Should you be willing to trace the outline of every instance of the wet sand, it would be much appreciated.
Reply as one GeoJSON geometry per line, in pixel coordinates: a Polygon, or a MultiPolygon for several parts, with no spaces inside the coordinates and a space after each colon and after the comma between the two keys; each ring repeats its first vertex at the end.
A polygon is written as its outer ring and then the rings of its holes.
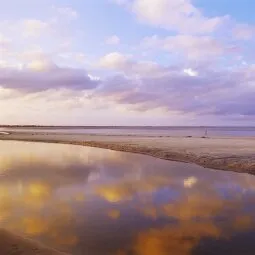
{"type": "Polygon", "coordinates": [[[14,234],[2,229],[0,229],[0,254],[3,255],[56,255],[68,255],[65,253],[63,253],[50,248],[46,247],[39,243],[22,237],[20,237],[14,234]]]}
{"type": "Polygon", "coordinates": [[[61,133],[23,132],[10,132],[9,135],[0,134],[0,140],[14,140],[40,142],[60,143],[87,146],[104,148],[113,150],[144,154],[163,159],[183,162],[194,163],[204,167],[222,170],[227,170],[245,173],[255,174],[255,137],[214,137],[210,138],[192,137],[160,137],[117,135],[97,135],[61,133]]]}

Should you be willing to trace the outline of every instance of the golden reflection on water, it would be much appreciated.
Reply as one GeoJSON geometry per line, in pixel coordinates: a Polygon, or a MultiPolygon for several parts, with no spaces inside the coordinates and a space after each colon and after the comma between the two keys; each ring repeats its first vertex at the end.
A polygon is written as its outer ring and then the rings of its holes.
{"type": "MultiPolygon", "coordinates": [[[[254,219],[250,216],[240,216],[235,219],[229,221],[229,226],[227,227],[232,227],[230,233],[226,232],[223,227],[208,219],[203,221],[197,221],[181,220],[178,224],[174,225],[167,225],[162,228],[150,228],[137,234],[134,244],[127,250],[122,250],[117,252],[116,254],[129,255],[127,254],[144,255],[166,255],[170,254],[183,255],[190,255],[194,254],[194,248],[198,245],[201,240],[205,238],[222,239],[227,239],[231,237],[231,234],[237,233],[233,231],[245,231],[254,228],[254,219]]],[[[211,251],[210,255],[211,254],[216,254],[211,251]]]]}
{"type": "Polygon", "coordinates": [[[147,231],[138,234],[136,244],[135,242],[134,250],[137,255],[168,255],[171,251],[171,254],[185,255],[190,254],[194,246],[198,244],[198,243],[202,237],[207,237],[218,238],[222,232],[216,226],[209,222],[202,223],[198,223],[186,221],[181,223],[175,227],[171,226],[167,226],[161,229],[151,229],[147,231]]]}
{"type": "MultiPolygon", "coordinates": [[[[72,222],[75,220],[72,206],[66,202],[56,201],[52,204],[49,213],[43,211],[44,208],[47,207],[52,194],[52,187],[45,183],[30,183],[26,185],[20,190],[18,195],[13,193],[13,189],[5,187],[1,192],[0,209],[1,214],[2,226],[14,232],[17,232],[26,236],[32,237],[42,237],[47,240],[47,244],[58,245],[76,245],[78,242],[78,238],[72,229],[72,222]]],[[[74,194],[74,198],[80,197],[80,194],[74,194]]]]}
{"type": "Polygon", "coordinates": [[[116,183],[110,184],[102,184],[97,187],[96,188],[96,193],[100,196],[107,200],[107,201],[112,203],[119,202],[123,200],[129,200],[133,198],[133,196],[137,194],[142,192],[146,192],[148,193],[153,192],[160,188],[165,186],[170,185],[171,181],[163,177],[159,176],[153,176],[155,177],[144,178],[146,179],[134,180],[122,180],[116,183]]]}
{"type": "Polygon", "coordinates": [[[193,255],[196,248],[202,243],[205,238],[212,240],[232,240],[232,236],[241,233],[247,233],[255,230],[255,208],[246,209],[255,202],[255,177],[217,171],[211,171],[194,166],[164,161],[142,156],[97,149],[85,148],[75,146],[8,142],[0,143],[5,149],[0,152],[0,226],[43,242],[48,245],[64,251],[83,254],[88,253],[98,255],[104,254],[133,255],[193,255]]]}
{"type": "Polygon", "coordinates": [[[154,205],[149,202],[141,203],[138,209],[139,213],[153,220],[159,219],[163,217],[171,217],[178,221],[174,224],[168,224],[161,228],[148,228],[147,230],[141,231],[136,235],[133,245],[126,250],[121,250],[116,253],[118,255],[127,255],[131,254],[138,255],[166,255],[170,254],[185,255],[190,255],[195,254],[194,250],[201,240],[205,238],[220,239],[231,239],[231,236],[237,233],[248,231],[255,228],[254,215],[254,211],[249,214],[242,211],[245,201],[243,197],[238,196],[233,198],[229,201],[226,201],[213,190],[208,188],[204,194],[195,190],[184,195],[174,202],[170,203],[165,203],[159,206],[154,205]],[[223,216],[227,218],[222,222],[217,222],[215,216],[223,216]],[[233,215],[230,211],[236,211],[233,215]]]}
{"type": "Polygon", "coordinates": [[[114,219],[118,219],[120,216],[120,211],[118,210],[110,210],[110,212],[109,210],[107,214],[110,218],[114,219]]]}

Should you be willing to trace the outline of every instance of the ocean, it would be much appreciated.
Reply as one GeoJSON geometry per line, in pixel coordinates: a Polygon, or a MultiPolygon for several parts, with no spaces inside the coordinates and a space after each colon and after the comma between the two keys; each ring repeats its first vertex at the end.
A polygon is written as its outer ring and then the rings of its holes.
{"type": "Polygon", "coordinates": [[[148,126],[133,127],[121,126],[116,127],[94,126],[88,126],[84,127],[78,126],[45,127],[27,127],[4,127],[0,128],[0,131],[7,131],[38,132],[45,132],[62,133],[83,134],[106,135],[119,135],[142,136],[148,136],[157,137],[161,136],[165,137],[170,136],[180,137],[187,136],[202,137],[200,136],[217,137],[255,137],[255,127],[187,127],[163,126],[159,127],[153,126],[154,127],[148,126]]]}

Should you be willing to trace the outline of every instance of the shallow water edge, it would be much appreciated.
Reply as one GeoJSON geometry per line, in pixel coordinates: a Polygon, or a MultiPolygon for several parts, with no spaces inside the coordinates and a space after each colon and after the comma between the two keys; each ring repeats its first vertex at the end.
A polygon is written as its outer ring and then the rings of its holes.
{"type": "Polygon", "coordinates": [[[9,255],[13,254],[28,255],[34,255],[38,254],[43,255],[69,255],[66,253],[64,253],[51,248],[47,247],[40,243],[30,239],[19,236],[13,233],[3,229],[0,229],[0,247],[1,255],[9,255]]]}
{"type": "Polygon", "coordinates": [[[67,144],[94,147],[126,152],[137,153],[147,155],[166,160],[190,163],[193,163],[203,167],[219,170],[224,170],[244,173],[255,174],[255,140],[253,137],[249,138],[211,138],[189,137],[182,137],[178,138],[174,137],[166,138],[138,137],[132,138],[128,136],[89,135],[60,134],[17,132],[13,132],[8,135],[0,135],[0,140],[10,140],[34,142],[55,143],[67,144]]]}

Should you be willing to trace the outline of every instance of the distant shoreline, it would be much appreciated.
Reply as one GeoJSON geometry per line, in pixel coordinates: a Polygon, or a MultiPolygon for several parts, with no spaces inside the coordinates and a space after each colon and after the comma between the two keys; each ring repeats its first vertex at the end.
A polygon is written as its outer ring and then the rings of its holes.
{"type": "Polygon", "coordinates": [[[196,164],[208,168],[232,171],[243,173],[255,174],[255,137],[235,138],[228,137],[226,138],[221,137],[215,138],[187,137],[158,137],[118,135],[95,135],[60,133],[25,132],[12,132],[8,135],[0,135],[0,140],[10,140],[36,142],[56,143],[77,145],[102,148],[111,150],[135,153],[143,154],[166,160],[177,161],[196,164]]]}
{"type": "Polygon", "coordinates": [[[133,126],[134,125],[126,126],[117,126],[119,125],[113,126],[108,126],[110,125],[102,126],[95,126],[91,125],[79,126],[63,126],[55,125],[57,126],[51,125],[0,125],[0,128],[7,128],[13,129],[11,128],[22,129],[73,129],[159,129],[157,130],[164,129],[207,129],[205,128],[219,129],[223,128],[228,129],[239,129],[237,128],[244,129],[254,129],[255,131],[255,126],[208,126],[204,125],[200,126],[167,126],[169,125],[163,126],[164,125],[158,126],[143,125],[133,126]]]}
{"type": "Polygon", "coordinates": [[[25,131],[30,133],[35,132],[41,132],[45,133],[49,132],[54,133],[69,133],[87,135],[96,135],[129,136],[164,137],[198,137],[209,136],[214,138],[217,137],[255,137],[255,127],[242,126],[235,126],[231,127],[223,126],[209,126],[205,127],[201,126],[37,126],[33,125],[17,126],[4,126],[3,124],[1,128],[0,126],[0,131],[16,133],[25,131]]]}

